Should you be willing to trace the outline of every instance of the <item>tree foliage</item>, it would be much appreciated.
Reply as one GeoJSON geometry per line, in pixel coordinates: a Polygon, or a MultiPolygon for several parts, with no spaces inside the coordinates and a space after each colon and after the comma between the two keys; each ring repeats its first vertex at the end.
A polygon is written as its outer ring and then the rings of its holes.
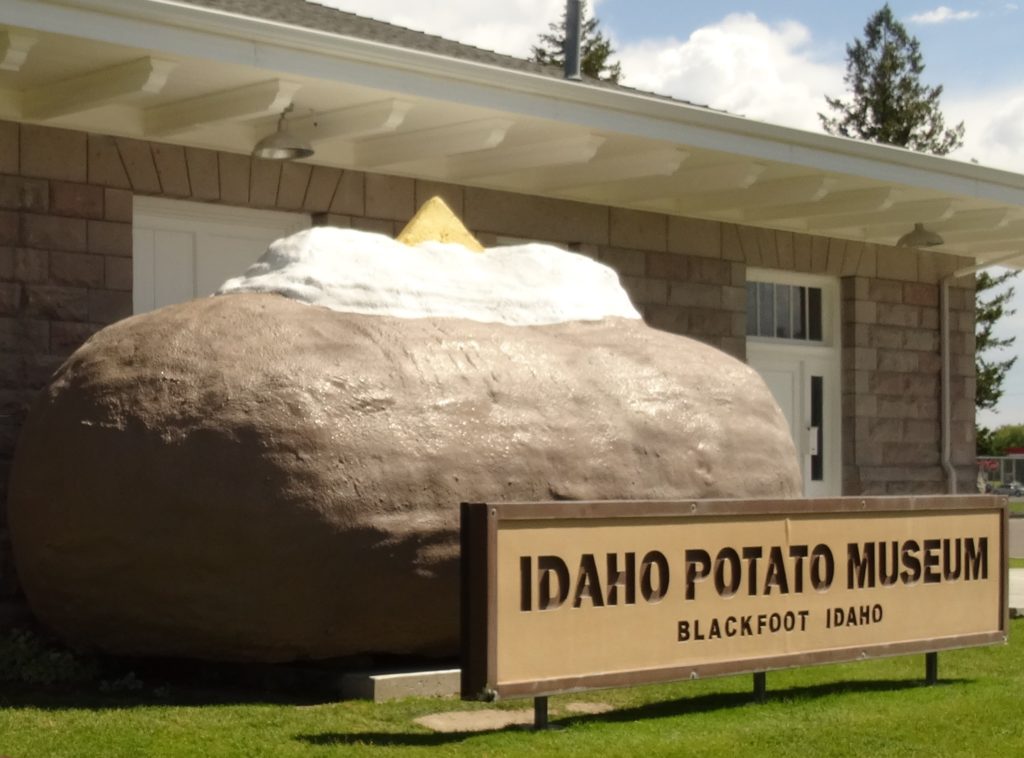
{"type": "Polygon", "coordinates": [[[844,80],[852,96],[849,102],[825,96],[827,104],[836,115],[832,117],[819,113],[823,128],[831,134],[910,148],[915,151],[945,155],[963,144],[964,122],[951,129],[946,129],[939,102],[943,86],[929,87],[919,80],[925,68],[917,39],[908,34],[887,3],[869,19],[864,29],[864,38],[846,46],[847,66],[844,80]]]}
{"type": "Polygon", "coordinates": [[[976,275],[975,293],[975,326],[976,342],[975,353],[976,375],[976,408],[981,409],[994,408],[1003,394],[1003,383],[1006,375],[1016,362],[1017,356],[1001,360],[986,357],[993,351],[1012,346],[1016,337],[998,338],[994,335],[994,328],[1000,317],[1012,315],[1016,311],[1007,307],[1015,292],[1014,286],[1003,286],[1009,280],[1017,275],[1017,271],[1009,271],[996,275],[983,271],[976,275]]]}
{"type": "MultiPolygon", "coordinates": [[[[824,129],[831,134],[898,146],[937,155],[945,155],[963,144],[964,122],[947,130],[940,108],[941,85],[933,87],[923,84],[921,78],[925,68],[918,39],[908,34],[887,3],[867,20],[862,38],[846,46],[847,62],[845,81],[851,96],[849,103],[839,98],[826,97],[827,104],[835,115],[818,114],[824,129]]],[[[1016,272],[997,275],[982,272],[976,275],[976,409],[992,409],[1002,396],[1004,379],[1016,360],[1016,356],[1006,359],[990,358],[992,351],[1012,346],[1014,338],[1001,339],[994,336],[994,327],[1001,317],[1014,313],[1007,306],[1014,293],[1012,285],[1000,289],[1016,272]]],[[[993,432],[983,427],[977,427],[978,454],[992,454],[993,432]]]]}
{"type": "Polygon", "coordinates": [[[1010,424],[998,428],[992,433],[993,446],[998,452],[998,454],[1005,454],[1009,448],[1015,448],[1024,447],[1024,424],[1010,424]]]}
{"type": "MultiPolygon", "coordinates": [[[[581,70],[582,74],[594,78],[617,83],[622,75],[620,63],[608,61],[614,52],[611,42],[598,30],[599,22],[596,17],[588,17],[587,2],[583,0],[581,4],[581,70]]],[[[563,11],[561,21],[549,23],[549,33],[538,35],[538,44],[532,47],[532,60],[544,64],[565,66],[566,11],[563,11]]]]}
{"type": "Polygon", "coordinates": [[[985,456],[999,456],[1006,455],[1009,448],[1017,448],[1024,447],[1024,424],[1012,424],[999,427],[994,430],[980,429],[978,441],[978,455],[985,456]]]}

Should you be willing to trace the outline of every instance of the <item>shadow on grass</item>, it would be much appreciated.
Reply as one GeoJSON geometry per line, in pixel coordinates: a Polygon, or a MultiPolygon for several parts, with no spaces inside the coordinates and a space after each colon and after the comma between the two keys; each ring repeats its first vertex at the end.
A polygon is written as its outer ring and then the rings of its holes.
{"type": "MultiPolygon", "coordinates": [[[[206,707],[244,705],[305,706],[335,703],[340,700],[336,692],[312,692],[276,691],[258,686],[224,687],[199,685],[194,687],[179,682],[166,687],[146,687],[139,692],[66,691],[54,690],[46,691],[0,688],[0,708],[32,708],[44,710],[106,710],[160,706],[169,707],[206,707]]],[[[663,701],[597,715],[565,715],[558,720],[565,722],[623,721],[675,716],[687,713],[701,713],[744,706],[754,701],[750,693],[722,693],[663,701]]],[[[825,683],[818,685],[772,690],[770,677],[768,681],[767,701],[780,700],[811,699],[842,693],[897,691],[925,686],[921,680],[878,680],[825,683]]],[[[382,733],[367,735],[333,735],[338,742],[403,739],[407,737],[413,740],[439,735],[397,734],[382,733]]],[[[960,684],[970,680],[945,678],[940,680],[937,686],[960,684]]],[[[448,738],[463,738],[475,732],[443,735],[448,738]]],[[[324,735],[308,735],[297,738],[312,741],[324,735]]]]}
{"type": "MultiPolygon", "coordinates": [[[[755,702],[750,692],[712,694],[661,701],[599,714],[570,714],[552,719],[552,724],[565,726],[572,724],[629,722],[707,713],[748,706],[755,702]]],[[[446,733],[329,732],[294,736],[295,740],[318,746],[351,745],[425,747],[437,747],[462,741],[481,734],[505,731],[531,731],[520,726],[511,726],[498,730],[488,730],[446,733]]],[[[788,700],[808,700],[840,694],[855,693],[892,692],[914,689],[926,686],[922,680],[879,680],[823,683],[819,685],[792,687],[773,691],[769,688],[765,702],[788,700]]],[[[940,687],[968,683],[968,679],[942,679],[935,685],[940,687]]]]}
{"type": "Polygon", "coordinates": [[[52,711],[87,710],[97,711],[152,707],[206,707],[247,705],[306,706],[333,703],[339,701],[336,695],[299,695],[258,691],[234,691],[217,689],[148,687],[143,692],[105,692],[93,690],[87,692],[75,691],[50,691],[10,690],[0,687],[0,709],[28,708],[52,711]]]}
{"type": "MultiPolygon", "coordinates": [[[[602,714],[565,716],[561,721],[579,723],[632,721],[706,713],[756,704],[752,693],[735,692],[712,694],[655,702],[636,707],[612,711],[602,714]]],[[[920,688],[926,686],[922,680],[890,679],[823,683],[818,685],[789,687],[772,691],[769,679],[765,702],[799,700],[809,700],[841,694],[893,692],[920,688]]],[[[941,687],[967,683],[971,680],[946,678],[939,681],[935,686],[941,687]]]]}
{"type": "Polygon", "coordinates": [[[339,701],[339,678],[346,671],[369,667],[362,659],[313,664],[274,664],[211,662],[153,658],[105,658],[94,656],[96,670],[87,681],[45,686],[16,685],[0,682],[0,707],[30,707],[51,710],[87,709],[101,710],[156,706],[309,705],[332,703],[339,701]]]}
{"type": "Polygon", "coordinates": [[[379,747],[393,746],[416,747],[438,747],[462,741],[480,734],[505,730],[489,730],[485,732],[433,733],[394,733],[376,732],[352,733],[330,732],[308,735],[298,735],[293,739],[314,746],[338,746],[343,745],[354,746],[359,745],[379,747]]]}

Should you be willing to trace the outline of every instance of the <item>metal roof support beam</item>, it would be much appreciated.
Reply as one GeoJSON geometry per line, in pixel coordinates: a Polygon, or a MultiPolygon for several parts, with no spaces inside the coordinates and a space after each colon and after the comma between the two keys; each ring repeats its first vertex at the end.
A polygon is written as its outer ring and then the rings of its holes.
{"type": "Polygon", "coordinates": [[[595,158],[586,164],[561,167],[555,170],[540,172],[535,176],[533,184],[544,190],[564,190],[608,182],[642,178],[670,176],[676,172],[689,155],[686,151],[675,148],[658,148],[633,153],[595,158]]]}
{"type": "Polygon", "coordinates": [[[370,139],[354,144],[353,159],[358,168],[370,168],[393,165],[494,148],[503,142],[513,124],[510,119],[486,119],[476,121],[370,139]]]}
{"type": "Polygon", "coordinates": [[[966,245],[973,249],[983,249],[978,246],[987,243],[1000,243],[1004,245],[1001,249],[1007,249],[1007,243],[1024,240],[1024,221],[1013,221],[1001,227],[974,231],[952,231],[943,235],[946,239],[946,244],[966,245]]]}
{"type": "Polygon", "coordinates": [[[448,158],[447,175],[453,181],[498,175],[524,169],[585,163],[591,160],[605,141],[604,137],[588,134],[580,134],[550,140],[488,150],[465,153],[448,158]]]}
{"type": "Polygon", "coordinates": [[[314,143],[337,138],[355,139],[393,132],[400,127],[414,106],[410,101],[394,98],[350,107],[287,120],[289,132],[298,138],[314,143]]]}
{"type": "Polygon", "coordinates": [[[891,222],[904,225],[898,236],[903,234],[916,223],[924,223],[944,220],[952,217],[955,207],[953,198],[942,198],[933,200],[913,201],[893,204],[890,208],[876,212],[842,213],[834,215],[813,217],[808,220],[806,227],[808,231],[816,232],[833,229],[842,229],[866,226],[870,224],[891,222]]]}
{"type": "Polygon", "coordinates": [[[653,179],[643,179],[603,184],[587,188],[581,188],[579,193],[586,201],[612,204],[627,204],[666,200],[674,200],[690,193],[732,190],[750,187],[766,169],[764,164],[742,161],[734,163],[710,165],[688,168],[685,162],[673,176],[653,179]]]}
{"type": "Polygon", "coordinates": [[[144,112],[145,135],[150,136],[167,136],[211,124],[280,114],[291,102],[301,85],[295,82],[275,79],[255,84],[205,95],[150,108],[144,112]]]}
{"type": "Polygon", "coordinates": [[[26,118],[44,120],[108,105],[131,95],[142,94],[154,95],[161,92],[176,64],[170,61],[146,57],[129,62],[94,71],[25,92],[23,102],[23,113],[26,118]]]}
{"type": "Polygon", "coordinates": [[[807,218],[815,216],[824,216],[848,212],[873,212],[885,210],[893,206],[894,198],[894,188],[880,187],[835,193],[818,202],[778,205],[746,210],[742,213],[743,220],[749,222],[807,218]]]}
{"type": "Polygon", "coordinates": [[[695,212],[759,207],[774,205],[817,201],[822,199],[833,189],[837,182],[835,178],[823,176],[805,176],[769,181],[759,181],[743,190],[696,194],[680,199],[678,203],[678,210],[684,212],[688,210],[695,212]]]}
{"type": "Polygon", "coordinates": [[[11,30],[0,30],[0,70],[19,71],[24,64],[29,52],[38,40],[34,34],[11,30]]]}
{"type": "MultiPolygon", "coordinates": [[[[941,235],[959,232],[994,230],[1004,227],[1016,217],[1009,208],[992,208],[955,212],[948,218],[928,224],[930,229],[941,235]]],[[[897,222],[881,223],[877,225],[873,222],[865,227],[865,237],[872,238],[898,237],[908,231],[905,219],[897,222]]]]}

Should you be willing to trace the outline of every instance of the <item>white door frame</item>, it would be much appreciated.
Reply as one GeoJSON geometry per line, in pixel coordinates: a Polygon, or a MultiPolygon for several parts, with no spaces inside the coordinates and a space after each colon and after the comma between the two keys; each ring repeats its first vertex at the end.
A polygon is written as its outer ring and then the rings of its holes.
{"type": "Polygon", "coordinates": [[[840,495],[842,491],[841,334],[839,282],[836,278],[783,271],[751,268],[747,272],[747,282],[766,282],[820,288],[822,292],[822,340],[782,339],[748,336],[746,341],[747,361],[755,370],[789,371],[794,375],[800,418],[788,418],[801,464],[805,496],[823,497],[840,495]],[[812,375],[822,377],[823,393],[822,444],[824,451],[822,481],[811,481],[811,463],[812,433],[810,429],[810,384],[812,375]]]}

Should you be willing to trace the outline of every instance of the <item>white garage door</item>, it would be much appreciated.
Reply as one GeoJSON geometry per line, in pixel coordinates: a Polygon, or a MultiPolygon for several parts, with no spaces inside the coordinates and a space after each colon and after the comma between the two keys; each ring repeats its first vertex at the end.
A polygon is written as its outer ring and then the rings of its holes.
{"type": "Polygon", "coordinates": [[[270,242],[310,226],[309,215],[256,210],[157,198],[135,197],[133,216],[133,311],[139,313],[212,293],[227,279],[240,274],[265,251],[270,242]]]}

